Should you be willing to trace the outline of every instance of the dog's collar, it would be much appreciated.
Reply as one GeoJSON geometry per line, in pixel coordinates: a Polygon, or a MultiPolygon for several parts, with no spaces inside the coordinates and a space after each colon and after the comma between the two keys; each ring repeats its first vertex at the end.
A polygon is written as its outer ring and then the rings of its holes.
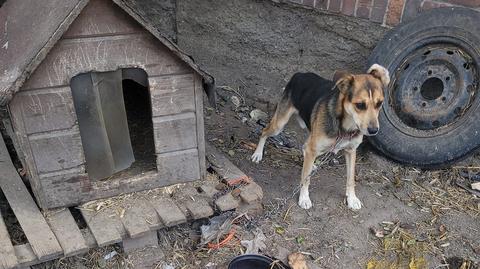
{"type": "Polygon", "coordinates": [[[355,137],[361,134],[360,130],[354,130],[356,131],[340,132],[337,136],[335,142],[331,147],[329,151],[335,154],[341,149],[336,149],[336,148],[341,141],[347,140],[351,140],[355,137]]]}
{"type": "Polygon", "coordinates": [[[358,130],[343,132],[341,130],[337,136],[337,141],[344,140],[351,140],[355,137],[361,134],[360,130],[356,129],[358,130]]]}

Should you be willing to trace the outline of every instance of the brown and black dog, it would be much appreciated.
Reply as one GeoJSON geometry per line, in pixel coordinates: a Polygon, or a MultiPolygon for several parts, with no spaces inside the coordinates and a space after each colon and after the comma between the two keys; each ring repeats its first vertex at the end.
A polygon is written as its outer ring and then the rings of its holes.
{"type": "Polygon", "coordinates": [[[390,83],[389,70],[375,63],[368,70],[366,74],[356,74],[342,73],[333,81],[325,79],[313,73],[296,73],[291,79],[284,90],[282,98],[278,104],[274,115],[267,127],[263,130],[256,149],[251,159],[257,163],[262,159],[264,146],[267,138],[280,133],[292,115],[296,114],[300,127],[309,129],[309,135],[303,147],[304,160],[301,178],[301,186],[298,205],[306,210],[313,206],[309,196],[310,175],[313,169],[316,157],[327,152],[337,152],[343,149],[346,160],[347,175],[346,194],[348,207],[354,210],[360,209],[362,205],[361,201],[356,197],[354,176],[355,170],[356,150],[362,141],[364,135],[371,136],[376,135],[379,129],[378,115],[384,99],[383,89],[390,83]]]}

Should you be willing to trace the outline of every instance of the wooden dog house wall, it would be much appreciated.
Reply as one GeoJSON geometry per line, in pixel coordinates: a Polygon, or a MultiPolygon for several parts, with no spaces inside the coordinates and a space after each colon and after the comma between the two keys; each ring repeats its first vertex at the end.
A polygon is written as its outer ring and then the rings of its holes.
{"type": "MultiPolygon", "coordinates": [[[[94,199],[173,184],[201,179],[205,171],[203,114],[202,102],[204,76],[187,63],[156,37],[122,7],[108,0],[90,0],[34,71],[16,93],[8,105],[15,147],[29,178],[34,193],[42,209],[74,205],[94,199]],[[84,74],[105,74],[105,72],[116,73],[118,79],[130,78],[140,84],[147,84],[151,105],[150,122],[153,122],[154,157],[157,165],[151,170],[128,169],[105,178],[95,179],[88,174],[90,164],[86,160],[85,143],[94,143],[81,134],[77,109],[72,94],[72,78],[84,74]],[[146,81],[142,82],[139,75],[144,71],[146,81]]],[[[110,118],[104,114],[106,108],[97,100],[97,115],[103,115],[100,125],[107,129],[98,140],[107,139],[106,144],[112,143],[112,133],[128,132],[124,124],[108,128],[110,118]]],[[[92,85],[102,92],[101,83],[105,78],[98,75],[101,79],[92,85]]],[[[115,99],[106,92],[103,100],[115,99]]],[[[102,151],[107,156],[113,153],[102,151]]],[[[104,142],[98,141],[99,146],[104,142]]]]}

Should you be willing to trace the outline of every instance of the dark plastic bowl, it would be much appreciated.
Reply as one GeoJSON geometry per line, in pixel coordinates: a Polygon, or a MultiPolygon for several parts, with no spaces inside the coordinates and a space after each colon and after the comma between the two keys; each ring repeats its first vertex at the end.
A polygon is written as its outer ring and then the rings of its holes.
{"type": "Polygon", "coordinates": [[[242,255],[235,258],[229,263],[228,269],[291,269],[281,262],[276,264],[272,268],[271,265],[274,261],[274,260],[268,257],[260,255],[246,254],[248,255],[242,255]]]}

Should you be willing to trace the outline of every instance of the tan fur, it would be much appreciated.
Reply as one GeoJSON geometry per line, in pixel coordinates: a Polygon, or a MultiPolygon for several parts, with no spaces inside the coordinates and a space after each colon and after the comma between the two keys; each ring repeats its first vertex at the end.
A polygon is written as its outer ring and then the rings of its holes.
{"type": "MultiPolygon", "coordinates": [[[[367,74],[355,75],[343,72],[340,77],[336,77],[336,87],[340,91],[337,102],[333,108],[341,120],[341,127],[346,132],[358,130],[363,134],[349,139],[328,136],[326,126],[328,102],[319,103],[312,113],[311,131],[304,145],[304,158],[301,179],[301,187],[299,201],[301,207],[307,209],[312,206],[309,193],[310,178],[316,157],[331,150],[336,151],[343,150],[346,160],[347,175],[346,194],[349,208],[356,210],[361,209],[361,203],[355,193],[355,171],[356,149],[362,141],[364,135],[369,135],[369,130],[379,129],[378,115],[384,98],[383,89],[389,82],[388,70],[378,65],[373,65],[367,74]],[[359,109],[356,104],[363,103],[366,109],[359,109]]],[[[261,160],[266,139],[270,136],[280,133],[292,115],[297,113],[290,100],[282,100],[278,105],[275,113],[270,123],[263,131],[256,149],[251,161],[257,162],[261,160]]]]}

